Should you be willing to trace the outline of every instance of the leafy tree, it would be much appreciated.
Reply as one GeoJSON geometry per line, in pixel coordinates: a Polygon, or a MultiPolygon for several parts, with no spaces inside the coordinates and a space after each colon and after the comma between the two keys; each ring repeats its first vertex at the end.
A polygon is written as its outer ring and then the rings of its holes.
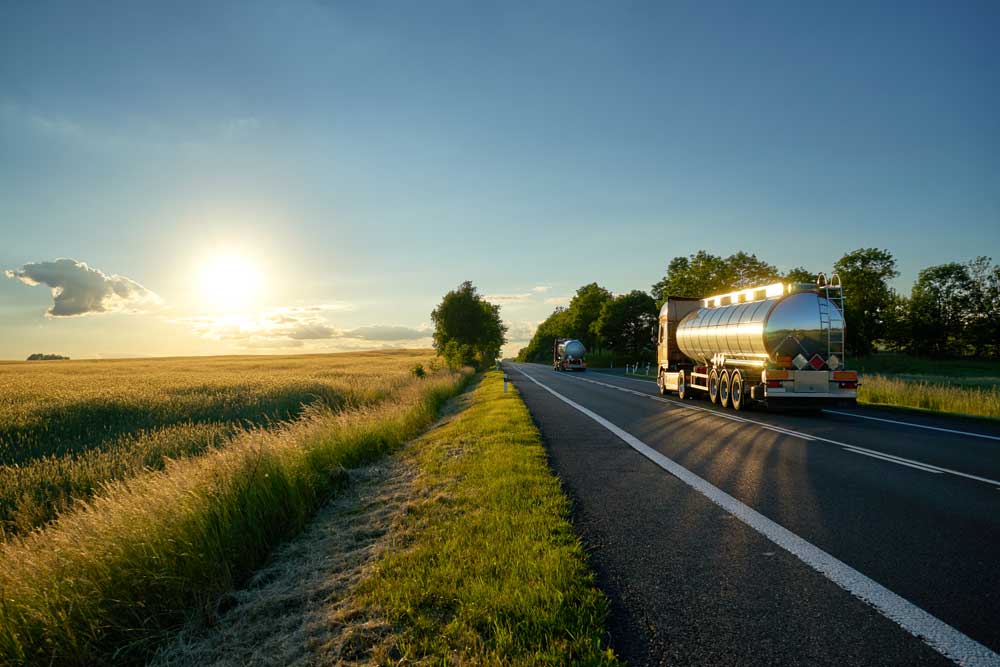
{"type": "Polygon", "coordinates": [[[1000,357],[1000,265],[993,265],[991,258],[980,256],[966,265],[970,281],[970,314],[966,330],[967,344],[980,356],[1000,357]]]}
{"type": "Polygon", "coordinates": [[[619,355],[623,354],[634,359],[653,349],[657,330],[657,308],[653,298],[641,290],[634,290],[626,294],[617,296],[602,305],[601,314],[594,327],[602,342],[616,351],[619,355]]]}
{"type": "Polygon", "coordinates": [[[815,283],[818,274],[803,267],[797,267],[792,269],[781,278],[782,282],[795,283],[815,283]]]}
{"type": "Polygon", "coordinates": [[[590,283],[579,288],[571,301],[568,309],[570,324],[569,336],[580,340],[589,349],[595,348],[597,343],[597,335],[593,328],[599,317],[604,304],[613,298],[611,292],[595,283],[590,283]]]}
{"type": "Polygon", "coordinates": [[[764,285],[778,281],[781,277],[776,267],[765,262],[750,254],[741,251],[724,258],[701,250],[688,257],[675,257],[669,262],[665,277],[652,286],[652,293],[659,308],[669,296],[676,296],[700,298],[730,291],[764,285]]]}
{"type": "Polygon", "coordinates": [[[554,343],[557,337],[569,337],[572,327],[569,310],[558,306],[553,313],[537,327],[536,331],[528,345],[520,350],[517,357],[518,361],[551,362],[554,343]]]}
{"type": "Polygon", "coordinates": [[[909,316],[914,352],[935,356],[944,356],[950,354],[960,354],[963,350],[965,324],[971,319],[972,285],[967,266],[954,262],[922,269],[912,291],[909,316]]]}
{"type": "Polygon", "coordinates": [[[507,328],[500,319],[499,305],[491,304],[480,296],[471,282],[465,281],[455,290],[448,292],[431,315],[435,328],[433,337],[435,350],[452,366],[470,364],[482,367],[493,363],[499,355],[501,347],[506,341],[507,328]]]}
{"type": "Polygon", "coordinates": [[[886,309],[893,303],[894,294],[887,282],[898,275],[895,260],[889,251],[875,248],[862,248],[846,254],[834,264],[834,268],[841,278],[845,292],[845,316],[847,328],[847,347],[855,355],[866,355],[874,351],[876,341],[884,339],[886,334],[884,319],[886,309]]]}

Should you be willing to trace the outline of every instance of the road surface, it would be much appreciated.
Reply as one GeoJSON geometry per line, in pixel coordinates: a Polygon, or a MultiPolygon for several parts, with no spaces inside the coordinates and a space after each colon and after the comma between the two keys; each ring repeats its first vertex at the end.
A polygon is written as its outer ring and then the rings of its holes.
{"type": "Polygon", "coordinates": [[[557,373],[547,366],[507,363],[506,368],[528,406],[546,442],[552,465],[574,502],[574,520],[612,607],[609,629],[615,650],[633,665],[826,664],[893,665],[1000,664],[1000,425],[871,409],[804,415],[724,411],[700,400],[680,402],[673,394],[661,399],[654,383],[601,372],[557,373]]]}

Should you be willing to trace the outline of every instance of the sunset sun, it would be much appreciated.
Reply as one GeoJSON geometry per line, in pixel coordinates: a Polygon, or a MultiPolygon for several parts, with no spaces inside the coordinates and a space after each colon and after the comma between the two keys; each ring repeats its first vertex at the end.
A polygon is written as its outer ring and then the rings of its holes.
{"type": "Polygon", "coordinates": [[[208,259],[202,266],[198,274],[198,289],[201,300],[207,305],[219,310],[230,310],[242,308],[252,304],[258,300],[262,289],[262,275],[258,266],[248,258],[237,255],[220,255],[208,259]]]}

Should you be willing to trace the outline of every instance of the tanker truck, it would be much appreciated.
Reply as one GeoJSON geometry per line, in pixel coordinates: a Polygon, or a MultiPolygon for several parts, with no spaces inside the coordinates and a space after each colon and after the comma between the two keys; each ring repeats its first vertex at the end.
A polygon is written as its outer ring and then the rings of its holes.
{"type": "Polygon", "coordinates": [[[820,274],[815,283],[781,283],[704,298],[669,297],[660,310],[657,350],[658,368],[657,381],[661,395],[674,391],[682,400],[698,396],[706,397],[714,404],[740,411],[752,404],[770,407],[817,408],[831,405],[852,407],[857,401],[858,373],[845,369],[843,291],[839,277],[820,274]]]}
{"type": "Polygon", "coordinates": [[[558,338],[554,340],[553,351],[553,364],[554,370],[561,371],[585,371],[586,367],[585,358],[586,350],[583,344],[579,340],[563,338],[558,338]]]}

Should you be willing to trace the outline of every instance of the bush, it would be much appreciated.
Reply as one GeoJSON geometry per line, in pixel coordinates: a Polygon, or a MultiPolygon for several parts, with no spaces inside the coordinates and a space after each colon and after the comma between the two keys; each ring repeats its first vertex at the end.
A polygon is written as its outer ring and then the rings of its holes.
{"type": "Polygon", "coordinates": [[[414,377],[422,379],[426,376],[426,372],[422,364],[418,363],[412,367],[410,372],[414,377]]]}

